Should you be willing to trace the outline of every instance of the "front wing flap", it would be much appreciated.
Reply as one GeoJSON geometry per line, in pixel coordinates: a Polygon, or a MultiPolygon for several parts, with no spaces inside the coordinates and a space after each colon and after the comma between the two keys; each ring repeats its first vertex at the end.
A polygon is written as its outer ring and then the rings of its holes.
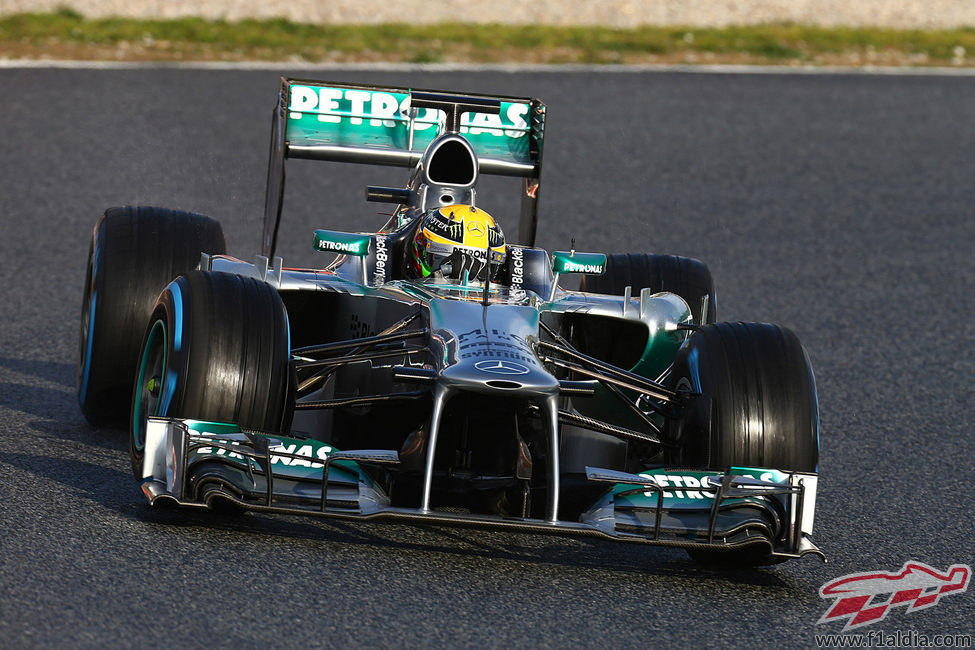
{"type": "Polygon", "coordinates": [[[231,424],[151,417],[147,425],[142,489],[151,504],[207,508],[222,500],[252,510],[349,518],[373,518],[507,528],[525,531],[606,537],[614,540],[690,548],[731,550],[763,544],[773,559],[798,558],[810,553],[825,557],[811,542],[817,475],[758,468],[733,468],[723,473],[670,469],[651,469],[638,475],[597,468],[587,468],[587,480],[606,484],[606,492],[576,521],[527,519],[390,506],[389,496],[371,467],[398,464],[398,452],[391,450],[342,451],[319,441],[242,430],[231,424]]]}

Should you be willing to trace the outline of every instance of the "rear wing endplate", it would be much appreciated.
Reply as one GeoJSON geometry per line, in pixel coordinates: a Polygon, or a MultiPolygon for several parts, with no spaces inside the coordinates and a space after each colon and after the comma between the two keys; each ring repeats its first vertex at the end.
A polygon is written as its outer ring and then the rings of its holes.
{"type": "MultiPolygon", "coordinates": [[[[281,214],[285,181],[285,160],[292,158],[398,166],[414,168],[420,160],[425,149],[445,128],[446,112],[434,108],[410,106],[413,89],[405,88],[311,81],[282,78],[280,94],[273,115],[262,250],[265,256],[273,258],[281,214]]],[[[469,141],[478,157],[480,173],[524,178],[518,244],[534,245],[546,106],[534,98],[435,92],[455,102],[471,104],[500,103],[500,111],[494,114],[471,111],[460,114],[460,134],[469,141]]]]}

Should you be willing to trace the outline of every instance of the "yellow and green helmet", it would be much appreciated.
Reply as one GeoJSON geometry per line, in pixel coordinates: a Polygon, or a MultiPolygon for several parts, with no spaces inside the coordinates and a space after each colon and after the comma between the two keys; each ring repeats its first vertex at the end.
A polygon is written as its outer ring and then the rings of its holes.
{"type": "Polygon", "coordinates": [[[493,217],[484,210],[468,205],[451,205],[434,210],[425,215],[414,240],[413,253],[413,269],[417,276],[423,278],[434,276],[471,281],[483,281],[487,275],[489,259],[492,280],[504,263],[506,256],[506,247],[503,233],[493,217]]]}

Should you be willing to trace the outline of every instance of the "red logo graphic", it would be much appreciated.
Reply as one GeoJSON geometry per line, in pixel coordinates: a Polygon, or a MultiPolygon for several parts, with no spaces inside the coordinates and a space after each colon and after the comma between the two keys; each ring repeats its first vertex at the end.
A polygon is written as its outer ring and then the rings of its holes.
{"type": "Polygon", "coordinates": [[[967,590],[972,569],[967,565],[952,565],[944,574],[918,561],[907,561],[899,572],[887,573],[874,571],[847,575],[822,585],[819,593],[822,598],[836,598],[836,602],[823,614],[818,623],[848,619],[842,631],[864,626],[883,620],[892,606],[908,605],[907,613],[934,606],[942,596],[960,594],[967,590]]]}

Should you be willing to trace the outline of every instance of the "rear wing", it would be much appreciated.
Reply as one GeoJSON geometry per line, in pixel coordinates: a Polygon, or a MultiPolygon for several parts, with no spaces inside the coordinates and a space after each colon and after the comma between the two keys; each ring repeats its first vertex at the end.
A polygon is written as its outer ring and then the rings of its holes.
{"type": "MultiPolygon", "coordinates": [[[[293,158],[398,166],[413,168],[418,164],[428,144],[445,129],[446,113],[442,110],[410,106],[413,89],[405,88],[311,81],[282,78],[280,94],[273,115],[262,250],[265,256],[273,258],[283,202],[286,159],[293,158]]],[[[449,99],[474,105],[501,102],[498,114],[463,112],[460,116],[460,134],[469,141],[478,157],[480,173],[524,178],[518,243],[530,246],[534,244],[537,219],[537,201],[541,170],[546,106],[536,98],[447,93],[436,92],[449,99]]]]}

